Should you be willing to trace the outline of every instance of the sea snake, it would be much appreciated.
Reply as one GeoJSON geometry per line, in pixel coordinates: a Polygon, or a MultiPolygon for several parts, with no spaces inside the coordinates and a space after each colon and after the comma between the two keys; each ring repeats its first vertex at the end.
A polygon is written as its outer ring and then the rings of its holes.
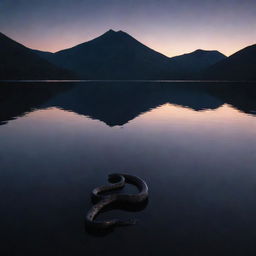
{"type": "Polygon", "coordinates": [[[142,203],[146,201],[148,197],[148,187],[145,181],[135,176],[124,174],[115,173],[108,176],[108,180],[113,184],[110,185],[102,186],[94,189],[92,192],[92,200],[100,201],[94,205],[88,212],[86,216],[86,226],[95,229],[107,229],[116,226],[132,225],[137,222],[134,220],[128,220],[124,221],[117,219],[107,220],[103,221],[99,221],[95,220],[96,217],[102,209],[111,204],[116,202],[119,203],[127,203],[138,204],[142,203]],[[101,195],[101,193],[110,191],[122,188],[125,186],[125,182],[135,185],[139,189],[139,193],[135,194],[117,194],[119,193],[108,195],[101,195]]]}

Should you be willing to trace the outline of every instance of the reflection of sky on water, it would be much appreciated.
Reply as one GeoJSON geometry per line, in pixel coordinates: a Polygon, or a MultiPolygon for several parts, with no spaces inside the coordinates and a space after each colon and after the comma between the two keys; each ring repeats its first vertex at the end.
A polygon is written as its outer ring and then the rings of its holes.
{"type": "Polygon", "coordinates": [[[165,255],[166,250],[172,255],[219,255],[233,253],[252,255],[256,231],[255,220],[256,208],[255,204],[256,124],[255,116],[244,113],[227,104],[223,104],[216,108],[197,111],[189,108],[168,103],[140,114],[121,126],[109,126],[102,121],[79,114],[54,107],[36,110],[0,126],[0,160],[1,166],[0,175],[1,201],[0,224],[5,236],[1,250],[6,253],[34,255],[40,250],[41,255],[100,255],[151,255],[165,255]],[[150,193],[148,206],[141,212],[112,211],[102,214],[101,218],[139,218],[139,224],[128,228],[120,228],[102,238],[92,236],[84,232],[84,219],[86,211],[91,207],[90,194],[92,189],[107,182],[107,174],[119,171],[135,174],[145,179],[149,185],[150,193]]]}

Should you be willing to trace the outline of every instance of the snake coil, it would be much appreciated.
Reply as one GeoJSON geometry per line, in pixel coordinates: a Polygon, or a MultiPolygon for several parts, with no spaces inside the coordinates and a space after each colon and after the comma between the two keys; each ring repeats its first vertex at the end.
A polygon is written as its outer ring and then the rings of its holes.
{"type": "Polygon", "coordinates": [[[146,201],[148,197],[148,187],[145,181],[136,176],[125,174],[119,174],[117,173],[108,175],[108,180],[113,184],[107,185],[95,188],[92,192],[92,199],[99,201],[87,212],[86,218],[86,225],[91,228],[96,229],[107,229],[116,226],[132,225],[137,222],[134,220],[128,220],[124,221],[117,219],[107,220],[103,221],[99,221],[95,220],[96,217],[102,209],[109,205],[113,203],[126,203],[139,204],[146,201]],[[135,194],[121,194],[101,195],[101,193],[107,192],[122,188],[124,187],[126,182],[134,185],[139,189],[139,193],[135,194]]]}

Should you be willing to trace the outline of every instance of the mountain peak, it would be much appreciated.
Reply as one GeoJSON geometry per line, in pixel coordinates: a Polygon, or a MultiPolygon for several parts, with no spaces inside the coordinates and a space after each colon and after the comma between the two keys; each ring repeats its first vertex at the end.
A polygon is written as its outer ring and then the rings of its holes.
{"type": "Polygon", "coordinates": [[[117,31],[113,30],[114,29],[109,29],[109,30],[102,34],[100,37],[104,37],[106,36],[109,37],[107,36],[111,37],[117,34],[117,31]]]}
{"type": "Polygon", "coordinates": [[[121,30],[117,31],[116,31],[112,29],[110,29],[103,34],[104,35],[116,35],[120,34],[118,35],[123,34],[128,34],[121,30]]]}
{"type": "Polygon", "coordinates": [[[195,53],[204,53],[209,51],[207,51],[202,49],[198,49],[193,52],[195,53]]]}
{"type": "MultiPolygon", "coordinates": [[[[96,37],[96,40],[100,39],[100,40],[104,39],[105,40],[109,40],[113,41],[112,40],[120,42],[120,40],[128,40],[126,39],[132,40],[130,39],[136,40],[133,38],[127,33],[121,30],[117,31],[116,31],[112,29],[109,30],[97,38],[96,37]]],[[[91,41],[95,41],[95,39],[93,40],[91,41]]]]}
{"type": "Polygon", "coordinates": [[[216,50],[208,50],[198,49],[193,52],[191,53],[194,54],[222,54],[223,56],[223,54],[216,50]]]}
{"type": "Polygon", "coordinates": [[[116,33],[123,32],[122,30],[114,31],[116,30],[110,29],[106,32],[112,32],[116,33]]]}
{"type": "Polygon", "coordinates": [[[105,34],[108,33],[112,34],[117,32],[112,29],[110,29],[106,32],[105,33],[105,34]]]}

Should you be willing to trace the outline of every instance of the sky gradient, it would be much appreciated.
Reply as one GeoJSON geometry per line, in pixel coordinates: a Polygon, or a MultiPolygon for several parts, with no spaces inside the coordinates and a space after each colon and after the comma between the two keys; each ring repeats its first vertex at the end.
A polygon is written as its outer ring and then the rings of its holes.
{"type": "Polygon", "coordinates": [[[212,50],[218,50],[228,56],[245,47],[256,43],[256,0],[124,0],[26,0],[0,0],[0,31],[15,40],[30,48],[54,52],[92,39],[111,29],[125,31],[149,47],[171,57],[199,49],[212,50]]]}

